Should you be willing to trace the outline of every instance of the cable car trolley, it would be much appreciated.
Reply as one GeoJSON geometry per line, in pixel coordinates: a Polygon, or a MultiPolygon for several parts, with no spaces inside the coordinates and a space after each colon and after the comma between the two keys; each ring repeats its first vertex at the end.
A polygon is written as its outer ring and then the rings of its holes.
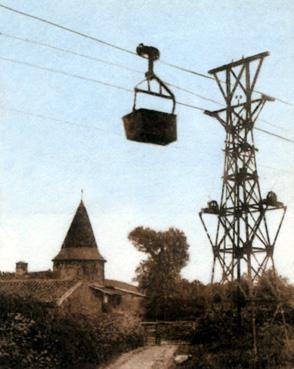
{"type": "Polygon", "coordinates": [[[176,117],[175,113],[176,102],[175,97],[171,90],[167,87],[165,83],[156,76],[153,70],[153,63],[160,58],[160,54],[157,48],[150,46],[146,46],[141,43],[138,46],[136,50],[137,54],[142,57],[148,59],[148,70],[145,74],[146,78],[134,87],[134,100],[133,111],[122,118],[127,139],[132,141],[162,145],[166,145],[177,140],[176,117]],[[172,109],[170,113],[143,108],[136,109],[137,93],[141,93],[167,99],[172,100],[172,109]],[[158,90],[152,90],[151,81],[155,81],[158,88],[158,90]],[[140,87],[143,83],[148,86],[145,89],[140,87]]]}

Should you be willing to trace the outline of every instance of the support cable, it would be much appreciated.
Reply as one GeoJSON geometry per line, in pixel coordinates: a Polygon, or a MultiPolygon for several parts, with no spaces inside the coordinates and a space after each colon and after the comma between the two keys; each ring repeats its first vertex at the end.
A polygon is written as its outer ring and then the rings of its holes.
{"type": "Polygon", "coordinates": [[[275,137],[291,143],[294,143],[294,140],[274,133],[263,129],[258,127],[255,127],[255,129],[259,131],[264,133],[269,134],[275,137]]]}
{"type": "Polygon", "coordinates": [[[11,39],[31,44],[48,48],[61,52],[73,55],[93,61],[101,63],[108,65],[110,65],[123,69],[142,75],[144,71],[140,71],[121,64],[120,63],[116,63],[89,55],[77,52],[76,51],[65,48],[60,47],[47,43],[34,40],[33,40],[29,38],[24,38],[17,36],[16,36],[2,32],[0,32],[0,36],[11,39]]]}
{"type": "MultiPolygon", "coordinates": [[[[96,62],[105,64],[106,65],[110,65],[141,75],[143,74],[143,71],[138,70],[119,63],[115,63],[104,59],[99,58],[89,55],[77,52],[73,50],[63,48],[50,44],[43,42],[36,41],[29,38],[24,38],[16,36],[2,32],[0,32],[0,36],[19,41],[39,46],[44,47],[64,53],[70,54],[96,62]]],[[[223,104],[215,100],[201,95],[194,92],[190,90],[174,84],[165,82],[167,85],[189,94],[197,97],[201,99],[215,103],[220,105],[224,105],[223,104]]]]}
{"type": "MultiPolygon", "coordinates": [[[[115,63],[104,59],[99,58],[89,55],[77,52],[73,50],[63,48],[50,44],[43,42],[36,41],[29,38],[24,38],[16,36],[2,32],[0,32],[0,36],[19,41],[39,46],[44,47],[64,53],[77,56],[83,58],[96,62],[105,64],[106,65],[111,65],[137,74],[142,75],[143,71],[138,70],[119,63],[115,63]]],[[[226,105],[214,99],[201,95],[183,87],[170,83],[164,82],[169,86],[177,89],[184,92],[201,99],[207,101],[217,104],[221,106],[225,106],[226,105]]],[[[261,121],[270,126],[274,127],[278,129],[283,130],[284,129],[279,126],[271,123],[263,119],[258,119],[261,121]]]]}
{"type": "Polygon", "coordinates": [[[118,133],[112,132],[108,130],[92,125],[65,120],[64,120],[50,116],[45,115],[43,114],[28,112],[21,109],[13,108],[0,107],[0,110],[11,112],[40,119],[48,121],[53,122],[57,125],[61,124],[85,129],[85,128],[89,129],[98,130],[105,133],[118,136],[120,137],[122,136],[118,133]]]}
{"type": "Polygon", "coordinates": [[[63,30],[77,35],[97,42],[109,47],[128,53],[133,55],[137,55],[136,53],[132,51],[103,40],[99,39],[98,38],[79,31],[73,29],[56,23],[37,16],[12,8],[2,4],[0,4],[0,7],[15,13],[38,21],[46,24],[63,30]]]}
{"type": "MultiPolygon", "coordinates": [[[[0,56],[0,60],[17,64],[23,65],[40,70],[46,71],[48,72],[66,76],[94,83],[121,90],[131,93],[134,91],[128,88],[117,85],[107,82],[71,73],[64,71],[51,68],[45,67],[39,65],[18,60],[4,57],[0,56]]],[[[263,129],[256,127],[255,129],[264,133],[289,142],[294,143],[294,140],[285,137],[263,129]]],[[[203,108],[198,106],[177,101],[177,104],[186,107],[196,110],[204,112],[206,110],[203,108]]]]}
{"type": "MultiPolygon", "coordinates": [[[[82,75],[70,73],[65,71],[52,68],[45,67],[35,64],[27,62],[0,56],[0,60],[1,60],[12,63],[26,66],[40,70],[61,75],[78,79],[99,84],[121,90],[131,93],[133,93],[133,90],[128,88],[124,87],[118,85],[103,81],[88,77],[80,76],[82,75]]],[[[204,112],[205,110],[204,108],[177,101],[177,105],[181,105],[192,109],[197,110],[204,112]]]]}
{"type": "MultiPolygon", "coordinates": [[[[29,112],[21,109],[16,108],[12,108],[2,107],[0,104],[0,110],[5,111],[16,113],[21,115],[34,117],[38,119],[53,122],[51,123],[57,125],[61,124],[69,126],[81,128],[85,129],[89,129],[98,130],[104,133],[121,137],[121,134],[98,127],[95,125],[75,122],[54,117],[38,113],[29,112]]],[[[283,172],[294,176],[294,172],[285,169],[277,168],[263,164],[258,166],[268,168],[270,169],[279,172],[283,172]]],[[[181,149],[182,152],[183,147],[174,147],[174,149],[181,149]]],[[[215,156],[216,158],[219,156],[215,156]]],[[[186,151],[185,147],[184,150],[186,151]]]]}
{"type": "MultiPolygon", "coordinates": [[[[133,51],[128,49],[106,41],[79,31],[73,29],[48,20],[16,9],[7,6],[0,3],[0,7],[9,11],[38,21],[46,24],[77,35],[86,38],[104,45],[118,50],[132,55],[138,55],[133,51]]],[[[182,71],[188,73],[202,77],[207,79],[214,80],[212,76],[202,73],[183,67],[163,61],[159,61],[163,64],[182,71]]],[[[274,98],[278,101],[284,104],[294,107],[294,104],[279,98],[274,98]]],[[[255,92],[262,95],[265,94],[260,91],[255,90],[255,92]]]]}
{"type": "Polygon", "coordinates": [[[107,82],[99,80],[92,78],[82,76],[77,74],[71,73],[61,70],[45,67],[35,64],[27,62],[0,56],[0,60],[6,61],[12,63],[26,66],[40,70],[61,75],[78,79],[103,85],[117,89],[129,92],[133,92],[131,89],[120,86],[107,82]]]}
{"type": "MultiPolygon", "coordinates": [[[[107,60],[91,56],[91,55],[84,54],[68,49],[63,48],[50,44],[33,40],[28,38],[24,38],[12,35],[0,31],[0,36],[2,36],[11,39],[28,43],[39,46],[44,47],[55,50],[60,52],[69,54],[84,58],[95,62],[102,63],[106,65],[111,65],[140,75],[144,72],[138,70],[119,63],[115,63],[107,60]]],[[[174,84],[165,82],[169,86],[177,89],[184,92],[201,99],[207,101],[217,104],[221,106],[225,106],[226,105],[214,99],[206,97],[202,95],[196,93],[190,90],[174,84]]],[[[270,126],[274,127],[278,129],[283,130],[284,129],[279,126],[271,123],[263,119],[258,119],[261,121],[270,126]]]]}

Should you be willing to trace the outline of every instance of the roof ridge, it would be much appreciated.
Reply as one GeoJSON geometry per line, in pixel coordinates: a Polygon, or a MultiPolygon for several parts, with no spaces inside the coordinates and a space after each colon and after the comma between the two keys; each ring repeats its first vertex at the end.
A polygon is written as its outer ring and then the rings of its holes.
{"type": "Polygon", "coordinates": [[[21,282],[26,282],[30,283],[37,282],[47,283],[52,282],[59,282],[57,283],[64,282],[72,282],[76,280],[74,279],[67,279],[49,278],[16,278],[12,279],[0,279],[0,283],[5,283],[16,282],[20,283],[21,282]]]}

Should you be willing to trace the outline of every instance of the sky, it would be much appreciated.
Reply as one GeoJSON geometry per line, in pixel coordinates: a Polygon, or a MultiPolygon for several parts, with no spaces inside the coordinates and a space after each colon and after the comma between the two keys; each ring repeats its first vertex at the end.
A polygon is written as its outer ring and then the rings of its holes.
{"type": "MultiPolygon", "coordinates": [[[[131,90],[143,78],[147,67],[144,59],[0,8],[0,64],[2,71],[0,75],[0,132],[1,136],[0,155],[0,270],[13,271],[17,260],[25,260],[31,271],[52,269],[51,259],[57,254],[81,198],[81,188],[101,254],[107,259],[106,276],[131,282],[136,267],[144,255],[137,252],[128,240],[128,232],[140,225],[160,230],[176,227],[184,231],[189,243],[190,260],[183,272],[183,277],[193,280],[209,281],[212,263],[212,253],[197,213],[210,200],[220,198],[223,165],[224,129],[213,119],[196,110],[177,105],[178,141],[165,147],[135,143],[125,139],[121,117],[131,111],[134,97],[128,92],[84,80],[16,64],[2,58],[24,62],[118,85],[131,90]],[[125,69],[9,38],[7,35],[38,41],[116,63],[141,71],[141,75],[125,69]]],[[[256,88],[280,99],[294,103],[294,45],[294,2],[281,0],[254,1],[226,0],[220,1],[204,0],[88,0],[83,2],[71,0],[0,0],[0,4],[41,17],[130,50],[134,50],[140,42],[160,48],[162,61],[204,73],[217,66],[264,51],[270,52],[263,65],[256,88]]],[[[258,150],[257,159],[262,194],[273,190],[289,208],[274,252],[277,271],[294,282],[294,255],[293,251],[294,221],[294,144],[257,131],[255,135],[258,150]]],[[[163,80],[190,90],[199,95],[222,101],[216,82],[172,68],[157,61],[155,71],[163,80]]],[[[277,100],[265,106],[260,117],[268,122],[258,121],[256,126],[294,140],[293,107],[277,100]]],[[[209,110],[217,110],[218,105],[174,88],[177,100],[209,110]]],[[[154,102],[159,110],[163,108],[162,101],[154,102]]]]}

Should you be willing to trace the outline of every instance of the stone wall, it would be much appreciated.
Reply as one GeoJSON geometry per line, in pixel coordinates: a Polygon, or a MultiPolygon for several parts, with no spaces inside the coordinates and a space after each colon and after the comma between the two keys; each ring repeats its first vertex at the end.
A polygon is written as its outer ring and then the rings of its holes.
{"type": "Polygon", "coordinates": [[[104,281],[104,262],[99,261],[95,260],[72,261],[66,260],[68,261],[54,261],[54,272],[56,272],[61,279],[72,279],[74,278],[90,280],[99,280],[104,281]]]}
{"type": "Polygon", "coordinates": [[[104,294],[89,287],[89,283],[85,282],[81,282],[80,286],[73,291],[71,295],[66,298],[64,302],[61,306],[65,311],[72,313],[79,313],[87,315],[95,315],[104,312],[123,312],[129,315],[138,315],[140,312],[140,304],[142,297],[127,293],[125,293],[120,296],[107,296],[106,300],[104,294]]]}
{"type": "Polygon", "coordinates": [[[88,282],[82,282],[80,286],[67,298],[61,306],[66,312],[88,315],[96,315],[102,312],[103,299],[99,295],[94,293],[89,287],[88,282]]]}
{"type": "Polygon", "coordinates": [[[121,303],[117,308],[125,312],[129,312],[133,314],[139,314],[141,310],[140,304],[141,306],[142,297],[132,294],[124,293],[122,296],[121,303]]]}

